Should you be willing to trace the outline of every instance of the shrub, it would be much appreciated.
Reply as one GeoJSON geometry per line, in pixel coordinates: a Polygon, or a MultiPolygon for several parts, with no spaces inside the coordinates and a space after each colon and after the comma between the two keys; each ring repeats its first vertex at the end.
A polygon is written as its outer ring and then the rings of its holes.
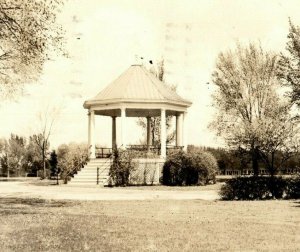
{"type": "Polygon", "coordinates": [[[300,174],[294,176],[289,179],[288,180],[286,191],[286,198],[291,199],[300,199],[300,174]]]}
{"type": "Polygon", "coordinates": [[[128,151],[115,149],[113,152],[113,163],[110,168],[109,174],[110,178],[110,185],[123,186],[125,186],[129,184],[129,178],[131,170],[134,168],[132,164],[132,159],[131,152],[128,151]]]}
{"type": "Polygon", "coordinates": [[[300,198],[299,187],[300,189],[300,181],[299,176],[294,178],[285,179],[281,177],[253,177],[238,177],[227,181],[221,188],[220,195],[222,200],[259,200],[289,198],[300,198]]]}
{"type": "Polygon", "coordinates": [[[59,146],[56,153],[57,155],[57,162],[58,160],[57,166],[60,171],[60,176],[64,181],[64,183],[67,183],[70,179],[75,174],[84,167],[88,160],[88,147],[86,144],[70,143],[68,144],[63,144],[59,146]]]}
{"type": "Polygon", "coordinates": [[[217,163],[214,157],[209,153],[201,151],[187,153],[180,151],[169,156],[163,167],[163,177],[162,182],[166,185],[202,185],[207,184],[211,182],[215,182],[215,176],[217,169],[217,163]]]}

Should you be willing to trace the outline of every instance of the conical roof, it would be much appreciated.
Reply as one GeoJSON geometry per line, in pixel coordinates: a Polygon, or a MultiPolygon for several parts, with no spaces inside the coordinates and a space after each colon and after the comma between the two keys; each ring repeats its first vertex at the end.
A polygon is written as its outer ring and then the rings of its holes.
{"type": "Polygon", "coordinates": [[[174,104],[183,106],[188,107],[191,105],[191,102],[180,97],[177,93],[151,73],[144,68],[143,66],[139,65],[132,65],[114,81],[110,84],[93,98],[88,100],[84,103],[84,107],[87,108],[91,107],[92,105],[105,104],[120,102],[127,102],[162,103],[174,104]]]}

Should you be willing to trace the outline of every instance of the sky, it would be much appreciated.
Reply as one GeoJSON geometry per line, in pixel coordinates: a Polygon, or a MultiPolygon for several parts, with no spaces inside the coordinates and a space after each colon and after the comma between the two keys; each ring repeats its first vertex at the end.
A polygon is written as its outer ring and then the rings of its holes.
{"type": "MultiPolygon", "coordinates": [[[[213,119],[215,111],[212,107],[212,94],[214,89],[211,80],[217,56],[222,51],[233,48],[237,42],[244,43],[254,42],[261,43],[263,49],[284,52],[289,27],[288,22],[289,16],[296,25],[300,25],[300,0],[267,0],[263,1],[251,0],[191,0],[187,1],[171,0],[130,0],[126,1],[96,0],[73,0],[65,3],[58,20],[66,31],[66,49],[69,54],[68,58],[58,56],[45,63],[43,74],[37,82],[26,86],[24,95],[15,101],[8,100],[0,102],[0,116],[1,120],[0,137],[8,137],[12,133],[27,136],[38,131],[42,124],[37,114],[52,116],[51,111],[56,109],[54,124],[50,139],[52,149],[63,143],[74,142],[87,142],[88,113],[83,107],[84,101],[93,97],[115,79],[131,65],[136,63],[136,57],[144,57],[144,67],[148,67],[147,63],[150,59],[155,63],[164,58],[166,71],[165,82],[177,86],[178,94],[192,101],[193,105],[189,108],[186,123],[188,144],[217,147],[225,144],[207,127],[213,119]]],[[[111,118],[96,116],[96,143],[102,146],[109,146],[111,142],[111,118]]],[[[143,138],[142,130],[136,126],[136,119],[127,119],[127,142],[133,144],[143,138]]]]}

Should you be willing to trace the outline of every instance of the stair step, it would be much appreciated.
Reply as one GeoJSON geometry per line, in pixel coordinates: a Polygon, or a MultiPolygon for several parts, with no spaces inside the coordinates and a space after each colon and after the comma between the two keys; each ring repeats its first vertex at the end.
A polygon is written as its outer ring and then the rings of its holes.
{"type": "Polygon", "coordinates": [[[97,186],[97,168],[99,168],[98,180],[98,184],[101,186],[108,185],[109,176],[109,172],[111,164],[111,160],[109,159],[91,159],[81,170],[77,172],[74,176],[69,182],[68,184],[73,185],[95,186],[97,186]]]}

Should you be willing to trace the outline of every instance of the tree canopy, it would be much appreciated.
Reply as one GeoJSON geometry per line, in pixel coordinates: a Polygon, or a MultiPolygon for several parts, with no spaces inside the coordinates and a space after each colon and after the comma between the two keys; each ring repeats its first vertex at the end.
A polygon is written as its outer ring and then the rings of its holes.
{"type": "Polygon", "coordinates": [[[251,43],[247,46],[241,46],[239,43],[234,51],[230,51],[220,53],[212,76],[214,84],[218,87],[214,97],[214,104],[218,111],[217,119],[210,125],[216,130],[219,135],[223,136],[229,145],[237,149],[243,149],[250,152],[252,156],[252,166],[255,174],[258,175],[258,161],[259,157],[263,157],[267,164],[272,163],[269,159],[270,155],[275,155],[275,151],[281,151],[288,146],[287,140],[295,137],[296,131],[289,113],[290,107],[290,103],[285,101],[280,98],[277,92],[280,85],[278,78],[278,72],[279,66],[278,61],[279,57],[275,53],[265,51],[259,46],[251,43]]]}
{"type": "Polygon", "coordinates": [[[289,26],[290,24],[289,32],[287,37],[288,39],[286,47],[288,54],[281,54],[279,76],[284,83],[291,88],[290,96],[292,102],[300,106],[300,27],[293,24],[291,20],[289,20],[289,26]]]}
{"type": "Polygon", "coordinates": [[[42,71],[44,62],[49,59],[51,55],[54,51],[59,52],[63,52],[63,31],[61,26],[57,22],[57,15],[62,4],[62,0],[38,0],[34,1],[28,0],[1,0],[0,7],[0,93],[2,97],[7,97],[17,93],[22,89],[23,85],[38,78],[42,71]]]}

